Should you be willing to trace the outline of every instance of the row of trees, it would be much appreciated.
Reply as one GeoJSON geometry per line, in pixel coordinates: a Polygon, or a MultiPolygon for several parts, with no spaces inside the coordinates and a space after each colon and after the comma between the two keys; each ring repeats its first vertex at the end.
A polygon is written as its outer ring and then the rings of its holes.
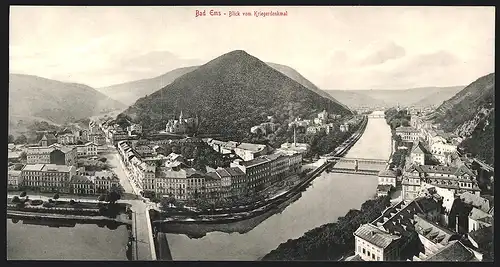
{"type": "Polygon", "coordinates": [[[392,131],[401,126],[410,126],[411,115],[410,115],[406,109],[400,110],[395,109],[395,108],[391,108],[385,111],[385,116],[387,123],[390,127],[392,131]]]}

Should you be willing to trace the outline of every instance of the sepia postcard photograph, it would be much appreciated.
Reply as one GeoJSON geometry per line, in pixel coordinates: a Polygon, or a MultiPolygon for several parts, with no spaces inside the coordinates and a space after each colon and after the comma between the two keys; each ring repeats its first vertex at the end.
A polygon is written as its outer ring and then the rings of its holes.
{"type": "Polygon", "coordinates": [[[257,261],[494,262],[494,219],[495,6],[43,6],[9,6],[8,162],[6,216],[6,260],[143,261],[257,261]]]}

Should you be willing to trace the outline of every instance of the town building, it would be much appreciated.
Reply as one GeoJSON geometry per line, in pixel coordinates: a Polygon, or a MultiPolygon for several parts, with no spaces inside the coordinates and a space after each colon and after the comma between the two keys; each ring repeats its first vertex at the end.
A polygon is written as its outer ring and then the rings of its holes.
{"type": "Polygon", "coordinates": [[[381,185],[389,185],[395,188],[396,187],[396,183],[397,175],[395,171],[389,169],[387,170],[383,170],[378,173],[378,184],[381,185]]]}
{"type": "Polygon", "coordinates": [[[476,230],[468,233],[467,236],[468,240],[470,241],[472,246],[476,249],[484,250],[487,244],[493,242],[494,235],[493,226],[489,226],[489,227],[480,228],[479,230],[476,230]]]}
{"type": "Polygon", "coordinates": [[[131,124],[131,125],[127,127],[127,130],[129,135],[138,134],[142,134],[143,130],[142,125],[138,124],[131,124]]]}
{"type": "Polygon", "coordinates": [[[473,207],[468,217],[468,232],[472,232],[483,228],[489,227],[493,225],[493,217],[492,215],[477,208],[473,207]]]}
{"type": "Polygon", "coordinates": [[[21,171],[22,186],[28,188],[42,192],[54,192],[69,193],[69,183],[71,179],[76,173],[76,167],[72,166],[49,164],[27,164],[21,171]]]}
{"type": "Polygon", "coordinates": [[[111,142],[115,145],[120,141],[128,140],[129,138],[128,132],[120,127],[116,127],[113,129],[109,130],[109,138],[111,142]]]}
{"type": "Polygon", "coordinates": [[[341,132],[348,132],[349,130],[349,124],[345,123],[341,124],[339,128],[341,132]]]}
{"type": "Polygon", "coordinates": [[[81,157],[94,156],[96,156],[98,153],[97,147],[99,146],[93,142],[88,142],[82,145],[77,145],[75,146],[77,150],[77,155],[81,157]]]}
{"type": "Polygon", "coordinates": [[[271,185],[273,183],[280,181],[290,175],[298,173],[300,169],[302,161],[302,154],[298,153],[289,155],[282,153],[274,153],[276,154],[261,156],[248,161],[236,160],[231,163],[231,167],[236,167],[246,174],[248,183],[248,188],[249,192],[255,192],[260,191],[271,185]]]}
{"type": "Polygon", "coordinates": [[[269,147],[265,145],[258,144],[244,143],[239,143],[234,149],[234,153],[246,161],[251,160],[255,158],[266,154],[269,153],[269,147]]]}
{"type": "MultiPolygon", "coordinates": [[[[438,200],[431,198],[419,198],[412,201],[402,201],[386,209],[380,216],[370,223],[361,225],[354,233],[355,239],[355,254],[365,261],[393,261],[406,260],[416,254],[418,255],[418,251],[414,251],[412,243],[419,239],[421,233],[426,235],[430,233],[426,227],[425,233],[419,230],[419,226],[424,221],[432,225],[439,217],[440,209],[440,204],[438,200]]],[[[444,240],[442,236],[433,234],[429,238],[437,238],[440,242],[444,240]]]]}
{"type": "Polygon", "coordinates": [[[307,127],[306,129],[306,133],[309,134],[314,134],[322,132],[328,134],[333,131],[333,125],[331,122],[330,124],[312,125],[307,127]]]}
{"type": "Polygon", "coordinates": [[[80,140],[72,133],[65,133],[61,134],[58,134],[57,137],[57,143],[65,145],[75,144],[80,140]]]}
{"type": "Polygon", "coordinates": [[[291,154],[299,153],[303,155],[303,156],[307,154],[310,150],[310,145],[306,143],[290,143],[286,142],[288,143],[283,143],[281,146],[278,150],[279,152],[288,153],[286,154],[293,153],[291,154]]]}
{"type": "Polygon", "coordinates": [[[442,164],[447,164],[451,163],[451,158],[453,154],[457,152],[457,146],[449,143],[444,143],[441,141],[436,141],[432,144],[431,148],[431,152],[433,156],[434,157],[442,164]]]}
{"type": "Polygon", "coordinates": [[[109,192],[114,188],[119,188],[120,184],[119,178],[113,172],[107,171],[97,171],[93,172],[87,172],[84,174],[78,173],[71,178],[69,185],[71,193],[81,195],[96,195],[103,194],[109,192]]]}
{"type": "Polygon", "coordinates": [[[196,194],[204,194],[203,187],[205,176],[204,174],[192,168],[183,168],[178,170],[172,169],[174,168],[161,167],[156,174],[155,185],[156,194],[159,196],[170,197],[183,201],[193,198],[196,194]]]}
{"type": "Polygon", "coordinates": [[[254,134],[258,134],[265,135],[272,133],[276,131],[279,125],[279,124],[274,123],[270,122],[265,122],[258,125],[251,127],[250,132],[254,134]]]}
{"type": "Polygon", "coordinates": [[[182,110],[179,116],[179,119],[169,120],[166,125],[166,132],[168,133],[179,134],[183,134],[188,132],[189,131],[194,131],[197,129],[199,122],[198,117],[194,118],[183,118],[182,110]]]}
{"type": "Polygon", "coordinates": [[[45,133],[42,137],[39,142],[39,146],[46,147],[51,145],[57,143],[57,138],[53,135],[55,134],[49,133],[45,133]]]}
{"type": "Polygon", "coordinates": [[[69,165],[77,165],[77,148],[73,147],[62,146],[55,143],[47,147],[41,147],[43,146],[35,147],[28,147],[27,152],[27,164],[46,164],[69,165]]]}
{"type": "Polygon", "coordinates": [[[420,141],[416,141],[413,145],[412,149],[410,153],[410,162],[416,164],[420,165],[424,165],[428,162],[426,160],[428,156],[427,150],[425,148],[420,141]]]}
{"type": "Polygon", "coordinates": [[[420,136],[420,132],[416,129],[412,127],[407,127],[401,126],[397,128],[396,129],[396,135],[399,135],[401,138],[403,142],[415,142],[419,140],[420,136]]]}
{"type": "Polygon", "coordinates": [[[290,127],[303,128],[305,129],[306,128],[312,124],[311,120],[301,120],[300,118],[296,118],[294,121],[290,122],[288,126],[290,127]]]}
{"type": "MultiPolygon", "coordinates": [[[[464,192],[469,192],[476,195],[479,195],[480,191],[475,178],[475,173],[470,170],[467,166],[463,165],[458,167],[446,166],[424,165],[419,165],[413,164],[403,173],[402,188],[403,199],[410,200],[418,196],[421,190],[432,187],[444,191],[448,191],[452,196],[464,192]]],[[[453,199],[448,199],[447,203],[453,202],[453,199]]],[[[444,204],[449,208],[452,204],[444,204]]]]}
{"type": "MultiPolygon", "coordinates": [[[[88,141],[94,143],[98,145],[105,145],[106,143],[106,139],[103,133],[99,131],[99,132],[89,134],[87,138],[88,141]]],[[[118,139],[123,137],[121,136],[118,139]]]]}
{"type": "Polygon", "coordinates": [[[19,189],[22,184],[23,180],[22,178],[23,178],[21,174],[21,170],[8,170],[8,189],[15,190],[19,189]]]}

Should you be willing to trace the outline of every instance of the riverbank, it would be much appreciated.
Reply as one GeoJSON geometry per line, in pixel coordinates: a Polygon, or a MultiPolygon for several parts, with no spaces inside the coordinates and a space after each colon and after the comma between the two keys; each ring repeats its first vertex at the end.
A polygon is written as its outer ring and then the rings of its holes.
{"type": "MultiPolygon", "coordinates": [[[[161,213],[155,217],[164,219],[155,220],[155,223],[173,223],[171,222],[189,224],[211,224],[235,222],[248,219],[265,213],[298,194],[306,189],[314,179],[326,169],[332,163],[322,160],[323,164],[322,164],[312,171],[301,181],[296,184],[289,190],[281,192],[278,194],[262,201],[259,201],[254,204],[245,206],[239,206],[237,210],[231,209],[221,209],[215,210],[216,214],[204,214],[200,212],[192,212],[182,217],[182,213],[177,213],[178,216],[166,218],[166,213],[161,213]]],[[[361,138],[366,128],[368,119],[365,116],[358,130],[337,149],[334,156],[344,156],[350,148],[361,138]]]]}
{"type": "Polygon", "coordinates": [[[390,197],[381,197],[368,200],[362,204],[360,210],[352,209],[343,217],[339,217],[336,222],[325,224],[309,231],[297,239],[291,239],[284,243],[280,244],[277,248],[266,255],[261,259],[265,261],[272,260],[337,260],[352,255],[354,244],[354,238],[353,234],[360,225],[375,220],[390,204],[390,197]]]}

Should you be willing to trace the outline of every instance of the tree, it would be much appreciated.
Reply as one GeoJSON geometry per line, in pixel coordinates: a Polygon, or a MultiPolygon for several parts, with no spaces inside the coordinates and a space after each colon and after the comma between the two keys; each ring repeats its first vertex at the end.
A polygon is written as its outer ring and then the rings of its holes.
{"type": "Polygon", "coordinates": [[[8,143],[13,143],[15,141],[15,137],[13,135],[9,134],[8,137],[8,143]]]}
{"type": "Polygon", "coordinates": [[[98,197],[98,201],[103,202],[101,201],[105,201],[106,197],[106,195],[105,194],[102,194],[98,197]]]}
{"type": "Polygon", "coordinates": [[[27,197],[27,195],[26,191],[22,191],[20,194],[20,197],[27,197]]]}
{"type": "Polygon", "coordinates": [[[20,203],[21,202],[19,197],[18,196],[14,196],[11,201],[13,203],[20,203]]]}
{"type": "Polygon", "coordinates": [[[69,203],[70,205],[74,205],[75,203],[75,202],[72,198],[69,203]]]}
{"type": "Polygon", "coordinates": [[[107,202],[110,202],[108,203],[114,204],[117,200],[121,199],[121,195],[117,192],[115,191],[110,191],[108,194],[107,202]]]}
{"type": "Polygon", "coordinates": [[[15,144],[26,144],[28,141],[27,137],[23,134],[19,135],[15,140],[15,144]]]}
{"type": "Polygon", "coordinates": [[[104,163],[108,162],[107,161],[107,158],[103,157],[98,160],[104,163]]]}
{"type": "Polygon", "coordinates": [[[23,150],[20,154],[19,158],[24,161],[28,160],[27,159],[27,153],[24,151],[23,150]]]}
{"type": "Polygon", "coordinates": [[[56,200],[60,198],[59,194],[57,193],[55,193],[53,197],[54,200],[56,200]]]}

